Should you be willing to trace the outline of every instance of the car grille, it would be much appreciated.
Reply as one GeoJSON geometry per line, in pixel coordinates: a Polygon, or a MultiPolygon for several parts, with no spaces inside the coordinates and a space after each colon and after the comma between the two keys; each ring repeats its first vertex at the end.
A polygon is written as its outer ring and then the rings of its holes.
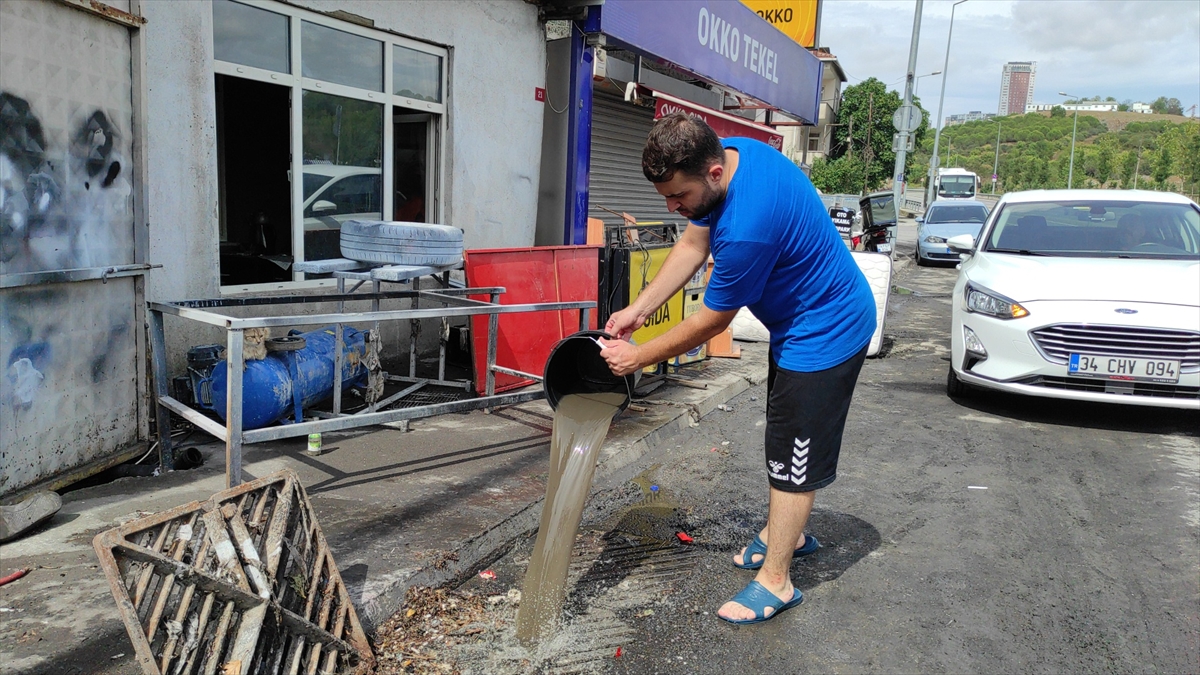
{"type": "MultiPolygon", "coordinates": [[[[1056,389],[1098,393],[1111,393],[1109,385],[1114,384],[1103,379],[1047,376],[1037,376],[1018,381],[1021,384],[1056,389]]],[[[1193,387],[1141,382],[1121,382],[1116,384],[1127,393],[1131,395],[1161,398],[1184,399],[1200,399],[1200,387],[1193,387]]]]}
{"type": "Polygon", "coordinates": [[[1152,328],[1082,324],[1058,324],[1031,331],[1031,337],[1045,358],[1054,363],[1067,365],[1071,353],[1167,359],[1181,361],[1181,373],[1200,372],[1200,332],[1152,328]]]}

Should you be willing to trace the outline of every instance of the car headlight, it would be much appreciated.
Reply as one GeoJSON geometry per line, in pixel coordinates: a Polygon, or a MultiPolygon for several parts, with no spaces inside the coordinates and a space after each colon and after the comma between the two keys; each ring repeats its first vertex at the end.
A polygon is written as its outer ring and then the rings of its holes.
{"type": "Polygon", "coordinates": [[[988,289],[969,283],[966,286],[963,300],[965,311],[979,313],[1002,319],[1015,319],[1024,317],[1029,315],[1029,311],[1017,302],[988,289]]]}
{"type": "Polygon", "coordinates": [[[931,235],[922,240],[926,243],[937,244],[943,244],[946,242],[946,238],[931,235]]]}

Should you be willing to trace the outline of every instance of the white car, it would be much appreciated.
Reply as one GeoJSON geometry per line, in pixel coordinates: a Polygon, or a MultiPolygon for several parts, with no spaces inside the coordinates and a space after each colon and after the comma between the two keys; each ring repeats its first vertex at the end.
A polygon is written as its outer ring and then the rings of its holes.
{"type": "Polygon", "coordinates": [[[950,396],[961,396],[974,387],[1045,397],[1190,409],[1200,409],[1200,206],[1181,195],[1162,192],[1101,190],[1059,190],[1010,193],[1002,198],[982,228],[979,242],[969,235],[954,236],[946,244],[965,255],[953,295],[952,358],[946,387],[950,396]]]}
{"type": "Polygon", "coordinates": [[[380,220],[382,216],[381,170],[377,168],[320,164],[303,166],[303,212],[305,239],[305,260],[320,260],[340,257],[340,232],[342,224],[349,220],[380,220]]]}

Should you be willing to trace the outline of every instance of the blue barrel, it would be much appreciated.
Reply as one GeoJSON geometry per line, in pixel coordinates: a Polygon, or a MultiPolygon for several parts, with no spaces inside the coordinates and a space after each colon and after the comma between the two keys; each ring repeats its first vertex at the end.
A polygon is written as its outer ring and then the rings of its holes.
{"type": "MultiPolygon", "coordinates": [[[[303,349],[287,352],[269,352],[264,359],[246,362],[243,377],[242,395],[243,429],[257,429],[275,422],[293,412],[293,392],[298,391],[303,409],[332,397],[336,347],[335,326],[329,326],[307,333],[291,332],[307,341],[303,349]],[[296,379],[290,373],[289,359],[295,359],[296,379]]],[[[367,370],[364,364],[366,351],[366,332],[343,325],[344,354],[342,373],[342,389],[366,384],[367,370]]],[[[214,368],[208,382],[211,386],[212,409],[224,420],[227,408],[227,361],[221,361],[214,368]]]]}

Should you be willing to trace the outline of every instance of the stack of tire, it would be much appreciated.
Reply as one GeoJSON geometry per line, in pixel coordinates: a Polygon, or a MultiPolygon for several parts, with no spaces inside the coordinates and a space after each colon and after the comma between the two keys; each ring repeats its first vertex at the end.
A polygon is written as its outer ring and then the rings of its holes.
{"type": "Polygon", "coordinates": [[[351,220],[342,224],[340,238],[340,248],[342,256],[349,259],[378,264],[440,267],[458,265],[463,259],[463,231],[452,226],[419,223],[351,220]]]}

